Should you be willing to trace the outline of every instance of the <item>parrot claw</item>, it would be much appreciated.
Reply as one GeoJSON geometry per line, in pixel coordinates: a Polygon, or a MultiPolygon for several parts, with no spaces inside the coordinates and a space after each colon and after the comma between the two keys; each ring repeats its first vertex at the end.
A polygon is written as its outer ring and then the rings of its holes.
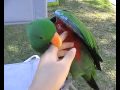
{"type": "Polygon", "coordinates": [[[73,84],[72,82],[73,82],[71,78],[69,77],[68,77],[65,82],[61,89],[59,90],[70,90],[70,88],[73,90],[77,90],[73,84]]]}

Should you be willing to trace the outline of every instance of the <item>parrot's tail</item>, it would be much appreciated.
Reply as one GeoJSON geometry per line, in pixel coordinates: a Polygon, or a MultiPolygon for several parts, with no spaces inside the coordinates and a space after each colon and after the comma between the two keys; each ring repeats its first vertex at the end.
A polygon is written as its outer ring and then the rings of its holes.
{"type": "Polygon", "coordinates": [[[90,87],[94,89],[95,90],[99,90],[99,88],[96,82],[92,76],[90,80],[86,79],[83,75],[83,77],[90,87]]]}
{"type": "Polygon", "coordinates": [[[101,71],[101,69],[100,62],[104,62],[103,61],[102,59],[96,51],[95,49],[89,49],[91,55],[94,61],[94,63],[97,69],[101,71]]]}

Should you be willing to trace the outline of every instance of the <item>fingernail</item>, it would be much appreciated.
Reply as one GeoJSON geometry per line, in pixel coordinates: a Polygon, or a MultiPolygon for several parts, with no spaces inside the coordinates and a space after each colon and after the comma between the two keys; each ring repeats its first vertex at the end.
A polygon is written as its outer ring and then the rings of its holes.
{"type": "Polygon", "coordinates": [[[76,48],[73,48],[69,51],[76,52],[76,48]]]}

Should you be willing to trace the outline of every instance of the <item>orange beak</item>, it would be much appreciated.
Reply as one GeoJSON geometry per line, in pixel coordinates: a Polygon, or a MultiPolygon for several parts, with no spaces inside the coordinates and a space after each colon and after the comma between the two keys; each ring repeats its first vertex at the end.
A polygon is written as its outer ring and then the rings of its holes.
{"type": "Polygon", "coordinates": [[[59,46],[60,48],[62,44],[62,40],[59,34],[56,32],[53,37],[51,41],[51,43],[55,46],[59,48],[59,46]]]}

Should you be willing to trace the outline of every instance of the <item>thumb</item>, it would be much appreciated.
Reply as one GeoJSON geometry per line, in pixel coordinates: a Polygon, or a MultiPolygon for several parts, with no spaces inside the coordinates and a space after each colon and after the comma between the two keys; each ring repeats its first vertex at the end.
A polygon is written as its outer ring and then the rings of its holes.
{"type": "Polygon", "coordinates": [[[48,51],[47,49],[43,56],[45,58],[44,62],[45,60],[50,61],[48,58],[49,58],[54,61],[57,61],[58,59],[57,55],[58,49],[56,46],[52,45],[48,48],[48,51]]]}
{"type": "Polygon", "coordinates": [[[48,53],[49,51],[49,55],[51,53],[52,54],[56,54],[57,56],[58,48],[56,46],[52,45],[51,45],[47,51],[48,53]]]}
{"type": "Polygon", "coordinates": [[[63,62],[70,66],[71,66],[71,64],[75,56],[76,52],[76,48],[72,48],[72,49],[67,52],[69,53],[66,53],[66,54],[62,60],[63,62]]]}

